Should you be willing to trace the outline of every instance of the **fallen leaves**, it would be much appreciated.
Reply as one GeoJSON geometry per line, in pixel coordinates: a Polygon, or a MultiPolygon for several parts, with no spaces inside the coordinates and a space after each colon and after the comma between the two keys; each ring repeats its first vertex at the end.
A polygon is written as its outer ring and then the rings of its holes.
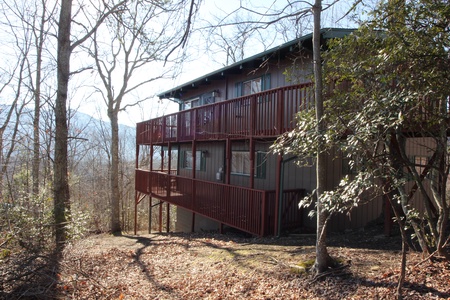
{"type": "MultiPolygon", "coordinates": [[[[283,299],[394,299],[399,269],[399,251],[363,249],[356,249],[348,247],[330,247],[331,253],[345,259],[352,259],[352,263],[345,271],[313,282],[308,275],[290,271],[290,267],[305,259],[310,259],[314,252],[314,241],[302,238],[260,239],[249,239],[219,235],[150,235],[143,237],[128,236],[123,237],[95,236],[68,248],[61,266],[63,274],[59,281],[60,293],[71,299],[283,299]],[[72,284],[76,274],[78,284],[72,284]]],[[[448,262],[425,263],[419,268],[413,269],[413,262],[421,259],[417,253],[410,253],[408,258],[410,267],[404,291],[406,299],[442,299],[450,297],[450,272],[448,262]]]]}

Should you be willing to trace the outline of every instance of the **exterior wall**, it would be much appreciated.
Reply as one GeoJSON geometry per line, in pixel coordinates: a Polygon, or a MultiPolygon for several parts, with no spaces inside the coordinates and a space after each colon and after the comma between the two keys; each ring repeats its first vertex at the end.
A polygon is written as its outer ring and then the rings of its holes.
{"type": "MultiPolygon", "coordinates": [[[[367,203],[354,208],[349,214],[337,214],[332,217],[329,224],[329,230],[334,231],[361,228],[382,216],[384,200],[380,197],[367,203]]],[[[306,166],[298,166],[294,160],[289,160],[289,157],[284,157],[283,189],[305,189],[308,194],[316,187],[316,166],[311,163],[306,166]]],[[[205,170],[195,172],[197,179],[216,181],[216,174],[220,168],[225,166],[225,149],[226,145],[223,141],[197,143],[197,150],[205,152],[205,170]]],[[[263,179],[255,178],[253,188],[263,190],[276,190],[277,156],[268,152],[272,141],[265,142],[255,142],[255,150],[267,153],[265,160],[266,171],[263,179]]],[[[407,142],[407,153],[409,157],[419,156],[430,157],[435,144],[431,138],[409,138],[407,142]]],[[[343,175],[342,157],[337,153],[329,153],[327,180],[328,188],[331,189],[338,184],[343,175]]],[[[179,210],[177,222],[177,230],[186,229],[190,230],[192,212],[179,210]]],[[[196,216],[196,226],[201,230],[218,230],[218,223],[200,216],[196,216]]],[[[248,187],[250,179],[248,175],[231,174],[231,184],[241,186],[248,187]]],[[[249,141],[232,141],[232,150],[249,150],[249,141]]],[[[316,219],[308,217],[309,209],[304,209],[304,226],[308,228],[314,228],[316,219]]],[[[413,206],[423,212],[423,204],[420,193],[416,192],[412,202],[413,206]]],[[[179,175],[191,177],[193,170],[179,169],[179,175]]],[[[180,145],[180,151],[192,149],[191,143],[180,145]]],[[[414,183],[407,183],[406,190],[410,190],[414,183]]],[[[425,185],[429,193],[429,183],[425,185]]]]}
{"type": "MultiPolygon", "coordinates": [[[[193,214],[189,211],[180,207],[177,207],[177,218],[175,232],[190,232],[191,230],[193,214]]],[[[195,218],[194,232],[209,231],[218,231],[220,228],[220,224],[210,219],[197,214],[196,213],[195,218]]]]}
{"type": "MultiPolygon", "coordinates": [[[[201,85],[196,89],[192,89],[185,92],[180,100],[185,101],[198,97],[205,94],[215,92],[214,102],[223,101],[237,97],[236,92],[236,83],[270,74],[270,88],[274,88],[309,81],[312,73],[312,67],[311,56],[307,53],[301,58],[288,57],[276,59],[272,58],[267,62],[256,68],[243,70],[242,74],[224,76],[220,79],[211,80],[209,85],[201,85]]],[[[378,198],[368,203],[361,205],[353,209],[349,215],[340,214],[332,217],[328,228],[332,231],[339,231],[364,227],[370,222],[380,217],[383,211],[383,199],[378,198]]],[[[202,159],[204,159],[205,168],[195,172],[195,178],[203,180],[217,181],[216,175],[221,167],[225,172],[226,165],[226,141],[212,141],[210,142],[197,142],[196,147],[197,151],[202,151],[202,159]]],[[[305,189],[308,194],[316,187],[316,172],[315,165],[311,163],[306,166],[299,166],[288,157],[284,157],[282,178],[283,189],[305,189]]],[[[261,190],[276,190],[277,181],[277,156],[269,153],[269,148],[273,141],[255,141],[255,151],[267,153],[265,161],[265,178],[254,178],[254,188],[261,190]]],[[[342,159],[338,153],[330,153],[328,162],[327,183],[327,188],[331,189],[337,185],[343,176],[343,171],[342,159]]],[[[427,157],[431,156],[429,148],[433,149],[435,145],[431,139],[423,138],[410,138],[407,142],[407,151],[409,157],[420,156],[427,157]]],[[[192,213],[181,208],[177,208],[177,231],[183,231],[190,230],[192,222],[192,213]]],[[[196,215],[195,222],[195,230],[219,230],[219,224],[202,216],[196,215]]],[[[249,187],[251,178],[247,175],[230,174],[230,185],[249,187]]],[[[250,146],[248,140],[231,140],[232,151],[249,151],[250,146]]],[[[308,217],[309,209],[304,209],[304,226],[314,228],[317,221],[308,217]]],[[[412,201],[414,206],[423,211],[423,206],[418,191],[412,201]]],[[[187,143],[178,145],[179,153],[192,150],[192,143],[187,143]]],[[[192,169],[183,169],[178,162],[180,176],[192,177],[192,169]]],[[[409,183],[406,187],[408,191],[412,187],[413,183],[409,183]]],[[[224,181],[225,173],[221,176],[224,181]]]]}
{"type": "MultiPolygon", "coordinates": [[[[203,156],[205,169],[196,171],[195,178],[203,180],[216,181],[216,174],[220,167],[224,167],[225,161],[224,162],[225,152],[225,142],[210,142],[208,143],[197,143],[196,148],[197,151],[201,151],[203,156]]],[[[192,169],[186,169],[182,168],[179,162],[179,175],[187,177],[192,177],[192,169]]],[[[191,151],[193,146],[189,143],[186,143],[179,146],[180,152],[184,151],[191,151]]],[[[181,160],[181,154],[180,157],[181,160]]]]}
{"type": "Polygon", "coordinates": [[[271,60],[262,67],[256,67],[253,69],[246,69],[242,71],[242,74],[230,75],[225,75],[219,80],[211,80],[211,83],[207,85],[202,85],[195,89],[186,91],[180,100],[184,101],[189,100],[214,91],[218,91],[218,96],[215,97],[214,101],[216,102],[223,101],[237,97],[236,92],[236,83],[260,77],[264,75],[270,74],[270,87],[265,89],[270,89],[295,84],[309,82],[311,81],[312,71],[312,64],[311,55],[306,53],[301,57],[296,57],[293,55],[283,59],[271,60]]]}

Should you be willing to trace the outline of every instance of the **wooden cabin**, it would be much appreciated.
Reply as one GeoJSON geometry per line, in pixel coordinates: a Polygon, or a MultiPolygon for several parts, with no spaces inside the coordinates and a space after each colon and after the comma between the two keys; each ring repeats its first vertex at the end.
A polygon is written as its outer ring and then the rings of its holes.
{"type": "MultiPolygon", "coordinates": [[[[315,226],[315,221],[307,216],[308,212],[298,208],[299,199],[314,189],[316,184],[316,171],[313,163],[303,167],[296,165],[293,157],[270,154],[269,148],[280,134],[293,129],[296,112],[312,105],[313,95],[313,86],[310,81],[312,73],[312,34],[300,38],[243,60],[161,93],[158,98],[172,100],[179,104],[179,112],[142,122],[137,124],[136,151],[136,206],[148,197],[159,200],[160,230],[163,222],[161,215],[163,204],[176,206],[176,228],[169,228],[170,215],[168,209],[166,216],[166,231],[222,231],[226,225],[257,236],[276,235],[286,231],[310,232],[315,226]]],[[[354,209],[351,216],[338,215],[331,221],[330,228],[334,230],[363,227],[369,222],[379,217],[383,211],[382,199],[354,209]]],[[[335,186],[348,170],[344,160],[330,156],[328,178],[329,187],[335,186]]],[[[322,40],[344,36],[353,31],[348,29],[322,29],[322,40]]],[[[424,148],[416,147],[422,141],[411,142],[411,154],[419,158],[428,156],[424,148]]]]}

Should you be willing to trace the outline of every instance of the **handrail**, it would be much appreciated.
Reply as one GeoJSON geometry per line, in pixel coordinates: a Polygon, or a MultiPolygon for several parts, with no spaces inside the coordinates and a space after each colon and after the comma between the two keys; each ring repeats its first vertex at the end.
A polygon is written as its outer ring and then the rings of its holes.
{"type": "MultiPolygon", "coordinates": [[[[270,191],[260,190],[214,182],[167,174],[161,172],[136,169],[136,185],[135,189],[140,192],[186,209],[215,220],[219,222],[239,229],[249,233],[261,236],[271,234],[274,227],[275,197],[275,191],[270,191]]],[[[303,190],[290,190],[285,192],[286,197],[298,194],[303,196],[303,190]]],[[[289,222],[295,222],[294,217],[290,217],[289,222]]]]}
{"type": "Polygon", "coordinates": [[[136,138],[137,144],[146,144],[168,142],[178,142],[198,140],[223,139],[229,137],[245,137],[256,136],[261,137],[276,136],[289,130],[293,129],[295,116],[299,111],[310,108],[313,101],[312,83],[305,83],[266,90],[262,92],[202,106],[197,107],[138,123],[136,138]]]}

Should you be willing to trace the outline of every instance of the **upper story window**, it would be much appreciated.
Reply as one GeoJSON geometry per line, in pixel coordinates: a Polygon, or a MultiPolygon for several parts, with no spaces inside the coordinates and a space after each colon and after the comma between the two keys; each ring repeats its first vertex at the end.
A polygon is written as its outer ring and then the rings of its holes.
{"type": "Polygon", "coordinates": [[[262,78],[260,77],[255,79],[254,79],[243,82],[243,89],[242,94],[243,96],[261,92],[262,90],[262,78]]]}
{"type": "Polygon", "coordinates": [[[262,91],[270,89],[270,74],[265,74],[265,75],[248,80],[241,82],[236,83],[236,96],[239,97],[261,92],[262,91]]]}
{"type": "MultiPolygon", "coordinates": [[[[232,151],[231,166],[231,173],[235,175],[250,175],[251,170],[250,169],[250,152],[246,151],[232,151]]],[[[266,177],[266,159],[267,153],[263,152],[256,152],[255,155],[254,168],[255,166],[255,177],[263,179],[266,177]]]]}
{"type": "Polygon", "coordinates": [[[183,109],[186,110],[199,106],[200,100],[200,98],[198,97],[196,98],[190,99],[184,102],[183,109]]]}
{"type": "Polygon", "coordinates": [[[213,92],[209,92],[201,95],[199,96],[185,101],[183,105],[183,110],[187,110],[198,106],[210,104],[215,102],[215,98],[218,92],[214,91],[213,92]]]}

